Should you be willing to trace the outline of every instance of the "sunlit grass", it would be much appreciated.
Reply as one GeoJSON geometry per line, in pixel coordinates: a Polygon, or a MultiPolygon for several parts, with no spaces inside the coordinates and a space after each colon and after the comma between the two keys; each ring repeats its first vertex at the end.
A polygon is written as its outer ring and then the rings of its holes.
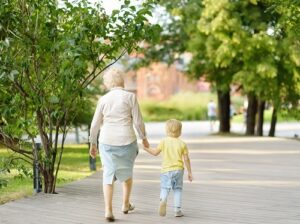
{"type": "Polygon", "coordinates": [[[207,115],[207,105],[210,99],[213,99],[216,103],[216,95],[211,93],[201,93],[183,92],[185,93],[180,93],[173,96],[170,99],[162,101],[152,100],[144,100],[140,102],[143,115],[145,121],[164,121],[168,119],[173,118],[181,120],[206,120],[207,115]]]}
{"type": "Polygon", "coordinates": [[[166,104],[171,106],[175,106],[181,109],[190,108],[194,107],[198,105],[202,107],[206,107],[210,100],[212,100],[215,102],[217,102],[217,95],[209,92],[196,93],[188,92],[182,92],[171,97],[166,103],[166,104]]]}
{"type": "MultiPolygon", "coordinates": [[[[170,99],[161,101],[153,100],[143,100],[140,102],[141,108],[145,121],[164,121],[173,118],[181,120],[207,120],[207,106],[210,100],[213,100],[217,105],[217,96],[215,93],[205,92],[194,93],[192,92],[181,92],[171,97],[170,99]]],[[[231,100],[237,113],[238,113],[243,105],[244,98],[241,96],[232,96],[231,100]]]]}
{"type": "MultiPolygon", "coordinates": [[[[58,176],[57,187],[62,186],[67,183],[84,178],[92,174],[89,168],[89,160],[88,149],[87,145],[67,145],[64,152],[62,159],[58,176]]],[[[1,188],[0,191],[0,204],[30,195],[33,193],[33,183],[32,178],[28,177],[19,177],[19,173],[15,170],[11,170],[11,173],[5,174],[0,174],[0,178],[5,178],[8,182],[7,187],[1,188]]],[[[12,153],[3,148],[0,148],[0,158],[8,157],[12,153]]],[[[99,170],[101,166],[99,157],[97,160],[97,169],[99,170]]],[[[29,163],[27,166],[31,170],[31,166],[29,163]]]]}
{"type": "Polygon", "coordinates": [[[6,175],[5,178],[8,179],[8,183],[7,187],[3,188],[0,189],[0,204],[6,203],[6,202],[18,199],[32,194],[33,193],[33,189],[32,185],[33,185],[32,179],[28,178],[15,178],[11,175],[6,175]]]}
{"type": "MultiPolygon", "coordinates": [[[[207,105],[211,99],[217,104],[217,96],[215,93],[205,92],[194,93],[192,92],[182,92],[173,96],[167,100],[160,101],[156,100],[141,100],[140,104],[143,116],[145,121],[163,121],[167,120],[171,118],[188,121],[195,120],[207,120],[207,105]]],[[[244,122],[243,113],[242,115],[244,101],[245,99],[243,96],[235,95],[231,97],[231,101],[237,115],[233,117],[232,122],[240,123],[244,122]]],[[[278,122],[289,121],[297,121],[290,116],[285,116],[279,113],[278,116],[278,122]]],[[[272,114],[272,110],[271,108],[265,111],[265,121],[270,123],[272,114]]]]}
{"type": "MultiPolygon", "coordinates": [[[[298,120],[290,116],[285,116],[281,114],[278,115],[278,120],[276,121],[281,122],[289,122],[296,121],[298,120]]],[[[264,122],[269,122],[271,121],[272,113],[272,109],[267,109],[269,110],[265,110],[264,115],[264,122]]],[[[244,121],[244,116],[243,114],[239,114],[235,116],[234,116],[232,120],[232,122],[239,123],[245,122],[244,121]]]]}

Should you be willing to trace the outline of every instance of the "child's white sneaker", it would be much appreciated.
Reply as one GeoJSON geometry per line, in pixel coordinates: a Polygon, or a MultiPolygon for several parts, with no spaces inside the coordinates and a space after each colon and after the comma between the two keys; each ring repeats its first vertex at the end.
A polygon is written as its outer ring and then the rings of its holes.
{"type": "Polygon", "coordinates": [[[159,210],[159,215],[162,216],[166,216],[166,207],[167,205],[165,201],[161,201],[160,203],[159,210]]]}
{"type": "Polygon", "coordinates": [[[176,214],[173,216],[177,217],[181,217],[184,216],[181,210],[178,211],[174,213],[176,214]]]}

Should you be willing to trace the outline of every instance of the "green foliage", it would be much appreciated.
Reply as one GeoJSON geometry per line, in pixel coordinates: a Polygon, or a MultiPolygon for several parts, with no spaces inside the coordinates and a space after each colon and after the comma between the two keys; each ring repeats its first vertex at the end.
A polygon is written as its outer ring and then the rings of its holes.
{"type": "Polygon", "coordinates": [[[6,187],[7,187],[7,185],[8,181],[0,178],[0,189],[6,187]]]}
{"type": "Polygon", "coordinates": [[[300,2],[297,0],[264,0],[269,6],[269,7],[268,11],[277,13],[280,15],[280,19],[278,24],[277,25],[278,29],[284,29],[288,31],[293,33],[295,35],[299,36],[300,26],[300,13],[299,15],[300,2]]]}
{"type": "MultiPolygon", "coordinates": [[[[8,181],[1,176],[3,176],[8,173],[7,169],[4,169],[6,168],[1,165],[5,162],[1,161],[0,162],[1,167],[0,170],[0,189],[6,187],[7,187],[8,181]]],[[[3,158],[2,159],[3,161],[3,158]]]]}
{"type": "Polygon", "coordinates": [[[162,61],[171,64],[178,59],[179,54],[184,53],[186,50],[188,42],[190,38],[189,33],[194,31],[196,26],[196,22],[199,17],[201,9],[201,1],[197,0],[190,0],[186,2],[178,0],[172,1],[163,0],[159,2],[159,6],[164,8],[165,10],[164,14],[158,15],[162,18],[158,21],[162,28],[157,28],[157,32],[159,35],[159,39],[155,42],[149,44],[140,50],[145,56],[136,63],[135,68],[137,68],[149,65],[152,61],[162,61]]]}
{"type": "Polygon", "coordinates": [[[16,175],[14,175],[14,177],[15,179],[32,178],[32,168],[27,166],[23,163],[20,163],[21,160],[22,162],[22,158],[18,157],[13,156],[15,155],[11,155],[7,157],[6,156],[2,156],[0,162],[0,168],[1,166],[0,173],[0,189],[8,186],[8,180],[4,178],[2,178],[6,175],[10,174],[12,170],[15,170],[16,171],[16,175]]]}

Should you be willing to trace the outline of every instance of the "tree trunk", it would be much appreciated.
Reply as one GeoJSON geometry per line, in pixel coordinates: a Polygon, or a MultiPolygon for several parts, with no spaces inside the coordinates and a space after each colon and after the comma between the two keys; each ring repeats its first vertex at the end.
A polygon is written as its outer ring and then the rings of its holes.
{"type": "Polygon", "coordinates": [[[257,126],[256,135],[261,136],[263,136],[263,131],[264,117],[265,103],[267,103],[263,100],[259,100],[258,107],[258,117],[257,126]]]}
{"type": "Polygon", "coordinates": [[[76,143],[79,144],[80,143],[79,134],[79,129],[77,125],[76,125],[75,129],[75,133],[76,143]]]}
{"type": "MultiPolygon", "coordinates": [[[[91,171],[96,171],[96,158],[92,158],[89,154],[89,166],[91,171]]],[[[88,138],[90,135],[90,125],[88,125],[88,138]]],[[[90,148],[90,142],[88,142],[88,152],[90,148]]],[[[97,142],[97,149],[99,149],[98,141],[97,142]]],[[[97,138],[98,139],[99,135],[99,133],[97,138]]]]}
{"type": "Polygon", "coordinates": [[[275,135],[275,131],[277,120],[277,112],[276,108],[273,108],[272,116],[271,120],[271,124],[269,132],[269,136],[272,137],[276,136],[275,135]]]}
{"type": "Polygon", "coordinates": [[[54,181],[55,181],[54,174],[53,170],[50,170],[46,168],[45,169],[44,173],[43,171],[44,187],[44,193],[55,193],[54,190],[55,192],[55,188],[54,181]]]}
{"type": "Polygon", "coordinates": [[[247,112],[246,129],[246,135],[254,135],[255,133],[256,118],[257,110],[257,99],[255,95],[253,94],[248,94],[248,105],[247,112]]]}
{"type": "Polygon", "coordinates": [[[218,110],[219,116],[220,125],[219,128],[219,132],[228,133],[230,132],[230,91],[223,92],[223,91],[218,90],[218,106],[219,112],[218,110]]]}

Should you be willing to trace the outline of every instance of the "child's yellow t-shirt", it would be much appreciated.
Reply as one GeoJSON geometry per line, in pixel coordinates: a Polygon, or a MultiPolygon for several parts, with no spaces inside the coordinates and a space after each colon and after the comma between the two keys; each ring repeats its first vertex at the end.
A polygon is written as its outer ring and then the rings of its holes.
{"type": "Polygon", "coordinates": [[[175,170],[182,170],[184,169],[184,165],[183,160],[182,158],[184,154],[188,154],[188,150],[186,145],[181,139],[172,137],[167,137],[163,139],[162,139],[159,144],[157,148],[161,151],[162,157],[162,166],[161,173],[163,173],[175,170]]]}

